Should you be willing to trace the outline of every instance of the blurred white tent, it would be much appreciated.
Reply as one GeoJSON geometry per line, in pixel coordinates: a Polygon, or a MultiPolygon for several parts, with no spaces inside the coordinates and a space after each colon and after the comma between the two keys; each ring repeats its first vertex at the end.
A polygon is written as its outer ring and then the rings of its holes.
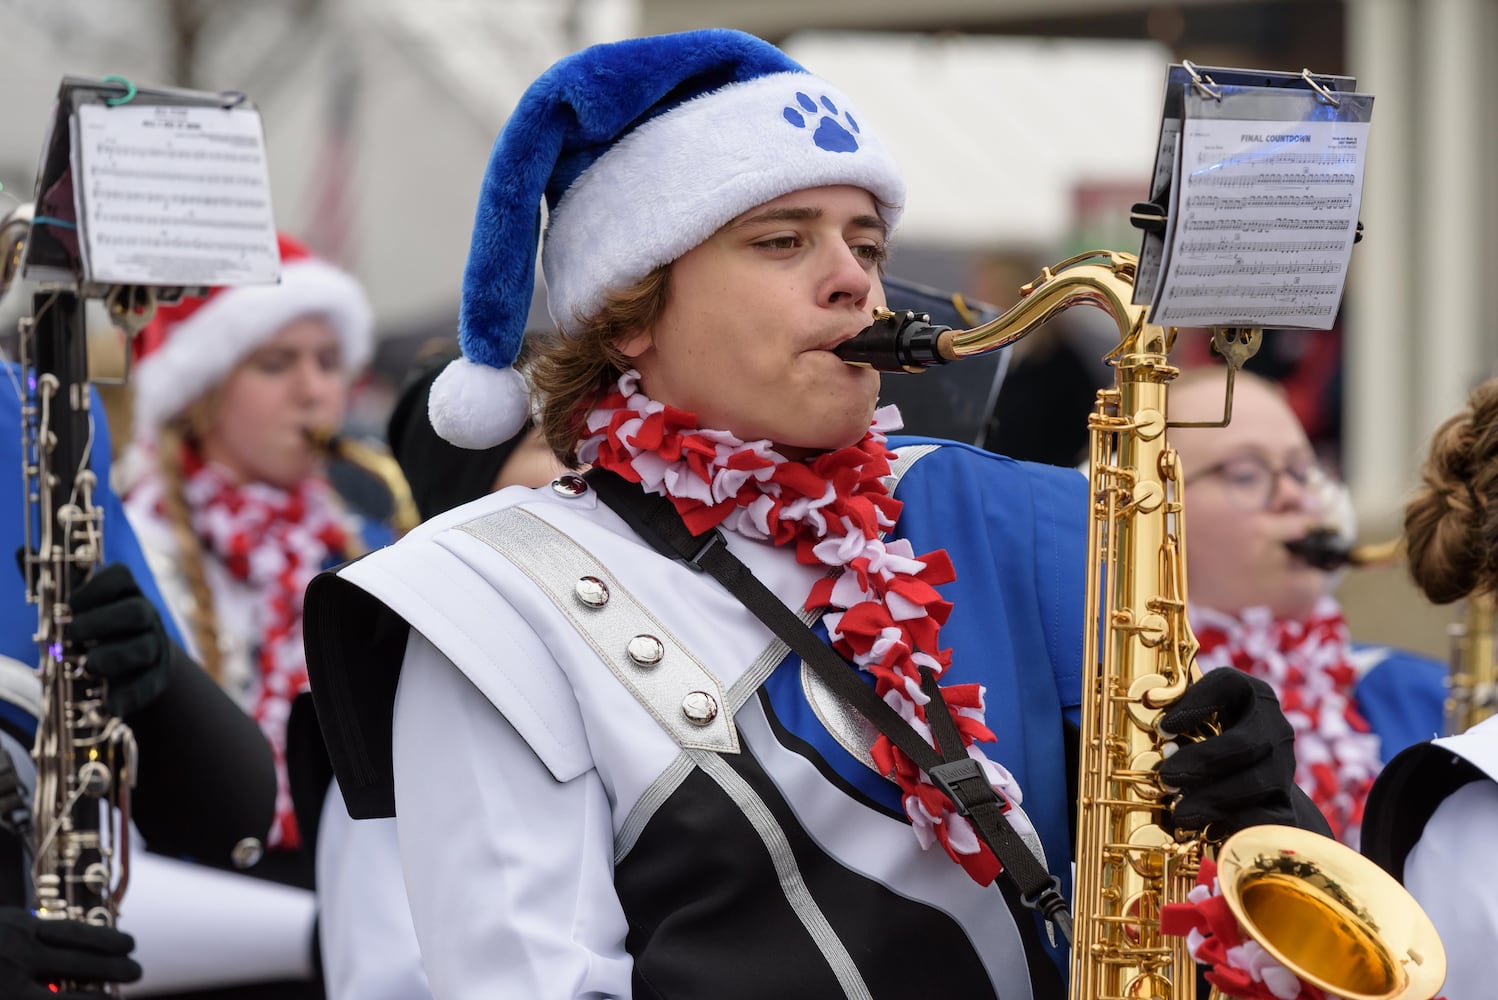
{"type": "MultiPolygon", "coordinates": [[[[407,329],[454,315],[478,185],[494,138],[522,88],[553,60],[579,46],[629,34],[637,22],[638,0],[513,0],[495,4],[464,0],[281,0],[210,8],[194,42],[193,86],[245,90],[259,106],[265,123],[277,222],[357,273],[369,289],[382,329],[407,329]]],[[[936,248],[1054,251],[1074,224],[1073,197],[1079,183],[1135,181],[1142,192],[1155,139],[1167,53],[1152,43],[838,32],[796,34],[785,45],[794,57],[851,93],[886,138],[909,176],[910,196],[902,243],[936,248]]],[[[97,6],[82,0],[22,5],[0,2],[8,12],[8,57],[0,65],[8,100],[0,104],[0,177],[19,198],[30,198],[30,177],[60,75],[120,74],[146,83],[168,80],[176,56],[163,5],[97,6]]]]}
{"type": "Polygon", "coordinates": [[[783,46],[793,57],[852,96],[899,161],[909,183],[908,208],[899,233],[900,243],[961,249],[1052,252],[1066,241],[1077,222],[1073,199],[1079,187],[1137,185],[1138,201],[1147,195],[1170,52],[1153,43],[947,35],[933,36],[875,33],[817,33],[794,34],[783,46]]]}
{"type": "Polygon", "coordinates": [[[260,109],[268,147],[276,222],[357,274],[370,294],[381,331],[448,323],[455,314],[478,189],[494,138],[521,92],[547,65],[574,48],[634,33],[636,0],[422,0],[259,0],[252,4],[177,5],[202,21],[171,20],[167,3],[98,4],[92,0],[0,0],[5,26],[0,81],[7,98],[0,105],[0,176],[7,194],[29,201],[35,163],[61,76],[119,75],[143,83],[169,83],[181,54],[173,42],[185,26],[194,29],[191,87],[245,91],[260,109]]]}

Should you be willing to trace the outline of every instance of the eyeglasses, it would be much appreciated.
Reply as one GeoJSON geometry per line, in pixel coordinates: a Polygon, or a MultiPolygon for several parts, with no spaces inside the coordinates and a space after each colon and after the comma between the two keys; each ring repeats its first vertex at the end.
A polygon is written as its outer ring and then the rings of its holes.
{"type": "Polygon", "coordinates": [[[1274,466],[1261,456],[1250,454],[1227,459],[1198,472],[1190,478],[1215,478],[1220,481],[1229,500],[1241,510],[1254,512],[1268,510],[1273,503],[1281,476],[1287,477],[1299,487],[1305,497],[1304,504],[1309,507],[1319,507],[1325,502],[1331,481],[1326,473],[1311,460],[1284,466],[1274,466]]]}

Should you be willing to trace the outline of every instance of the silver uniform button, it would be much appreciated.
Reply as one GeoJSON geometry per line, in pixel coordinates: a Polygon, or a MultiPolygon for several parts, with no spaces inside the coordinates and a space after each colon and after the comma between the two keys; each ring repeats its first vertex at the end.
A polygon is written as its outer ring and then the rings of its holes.
{"type": "Polygon", "coordinates": [[[608,603],[610,595],[607,585],[600,579],[590,576],[586,576],[579,579],[575,586],[575,595],[582,604],[591,608],[601,608],[608,603]]]}
{"type": "Polygon", "coordinates": [[[263,843],[257,838],[248,837],[239,841],[231,850],[231,861],[235,867],[242,870],[256,865],[262,858],[264,851],[263,843]]]}
{"type": "Polygon", "coordinates": [[[568,473],[560,476],[551,483],[552,488],[557,494],[568,497],[578,497],[587,492],[588,486],[585,480],[580,476],[568,473]]]}
{"type": "Polygon", "coordinates": [[[656,637],[646,634],[641,634],[632,638],[627,645],[627,652],[631,660],[640,666],[645,667],[653,666],[661,662],[665,651],[662,642],[656,637]]]}
{"type": "Polygon", "coordinates": [[[713,721],[718,713],[718,705],[716,699],[708,693],[703,691],[693,691],[684,698],[682,705],[682,710],[688,721],[698,726],[706,726],[713,721]]]}

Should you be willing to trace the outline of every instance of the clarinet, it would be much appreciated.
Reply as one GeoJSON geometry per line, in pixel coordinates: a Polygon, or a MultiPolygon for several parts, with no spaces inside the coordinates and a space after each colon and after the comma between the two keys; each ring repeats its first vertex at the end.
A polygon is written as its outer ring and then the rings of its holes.
{"type": "MultiPolygon", "coordinates": [[[[33,809],[32,885],[37,916],[44,919],[68,919],[114,927],[129,877],[130,792],[134,784],[136,749],[131,729],[108,711],[106,683],[85,673],[85,653],[68,641],[71,594],[102,565],[103,518],[93,499],[97,483],[89,462],[95,441],[87,375],[84,300],[72,290],[52,288],[36,293],[31,317],[21,321],[18,352],[22,379],[22,434],[25,523],[24,567],[28,601],[37,605],[42,705],[33,752],[37,773],[33,809]]],[[[63,982],[57,989],[117,995],[116,987],[63,982]]]]}

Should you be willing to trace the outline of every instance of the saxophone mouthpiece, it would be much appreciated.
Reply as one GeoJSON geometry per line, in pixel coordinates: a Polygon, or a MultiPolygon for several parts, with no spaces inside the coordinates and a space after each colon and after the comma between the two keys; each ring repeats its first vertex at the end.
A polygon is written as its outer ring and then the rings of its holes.
{"type": "Polygon", "coordinates": [[[1389,564],[1398,558],[1398,540],[1374,544],[1351,545],[1332,528],[1314,528],[1303,537],[1283,543],[1287,549],[1313,567],[1328,572],[1348,566],[1367,567],[1389,564]]]}
{"type": "Polygon", "coordinates": [[[1286,549],[1314,568],[1328,572],[1342,568],[1351,561],[1352,548],[1332,529],[1319,528],[1310,530],[1304,537],[1284,542],[1286,549]]]}
{"type": "Polygon", "coordinates": [[[317,426],[308,426],[303,428],[303,436],[309,446],[331,458],[338,456],[339,438],[335,429],[317,426]]]}
{"type": "Polygon", "coordinates": [[[908,310],[897,313],[881,306],[874,310],[874,322],[852,338],[836,347],[833,352],[847,363],[872,368],[884,372],[919,372],[931,367],[947,363],[950,359],[940,353],[938,341],[941,334],[950,331],[950,327],[932,323],[929,315],[908,310]]]}

